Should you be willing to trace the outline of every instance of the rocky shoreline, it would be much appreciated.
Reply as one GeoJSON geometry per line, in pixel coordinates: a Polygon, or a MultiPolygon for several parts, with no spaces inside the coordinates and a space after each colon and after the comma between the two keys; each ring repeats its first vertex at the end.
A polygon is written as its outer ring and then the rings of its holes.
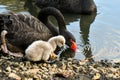
{"type": "Polygon", "coordinates": [[[120,61],[116,62],[104,60],[98,61],[89,62],[89,60],[79,60],[70,58],[66,59],[58,59],[55,61],[51,63],[40,62],[34,63],[36,62],[31,62],[27,60],[24,59],[26,58],[18,58],[11,56],[6,56],[0,55],[0,80],[120,80],[120,61]]]}

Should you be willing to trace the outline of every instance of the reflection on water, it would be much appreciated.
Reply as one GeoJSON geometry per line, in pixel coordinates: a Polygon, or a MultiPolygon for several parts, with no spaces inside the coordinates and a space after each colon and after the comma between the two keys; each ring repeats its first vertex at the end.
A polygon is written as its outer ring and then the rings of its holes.
{"type": "Polygon", "coordinates": [[[25,0],[24,8],[27,8],[31,15],[32,13],[33,16],[37,16],[37,15],[40,10],[34,5],[35,4],[31,2],[34,0],[25,0]]]}
{"type": "MultiPolygon", "coordinates": [[[[2,6],[0,6],[0,9],[2,9],[3,7],[4,10],[3,11],[6,11],[5,9],[9,10],[11,10],[15,12],[25,11],[24,6],[23,8],[24,2],[20,0],[0,0],[0,4],[3,5],[7,6],[6,7],[2,6]]],[[[1,13],[2,11],[1,10],[0,11],[1,13]]]]}
{"type": "MultiPolygon", "coordinates": [[[[119,5],[120,0],[116,0],[116,1],[113,6],[113,0],[112,1],[106,0],[104,2],[101,0],[95,0],[96,6],[97,4],[98,12],[100,14],[88,15],[83,15],[67,14],[63,14],[65,18],[67,29],[72,32],[76,39],[78,48],[79,51],[78,51],[75,53],[71,51],[68,49],[64,51],[64,52],[60,54],[60,57],[73,57],[78,59],[87,58],[92,57],[90,56],[95,56],[95,59],[113,59],[120,58],[120,36],[119,38],[120,33],[120,29],[119,24],[120,26],[120,21],[118,17],[116,16],[119,16],[119,8],[115,8],[120,6],[119,5]]],[[[40,10],[32,2],[32,0],[0,0],[0,12],[6,12],[7,10],[11,10],[15,12],[29,13],[35,16],[37,16],[37,15],[40,10]]],[[[54,19],[51,20],[56,24],[56,23],[54,19]]]]}
{"type": "Polygon", "coordinates": [[[68,14],[64,14],[65,18],[66,24],[68,24],[68,25],[73,22],[77,22],[75,21],[79,22],[79,26],[77,26],[81,28],[77,31],[80,31],[79,35],[76,35],[73,31],[73,35],[74,33],[75,37],[81,35],[81,39],[80,37],[81,41],[81,43],[79,43],[77,42],[79,49],[81,52],[78,52],[78,55],[77,52],[75,56],[75,53],[68,50],[65,50],[67,51],[63,53],[64,55],[65,56],[70,57],[72,53],[72,57],[74,57],[74,56],[78,59],[80,59],[79,54],[84,54],[85,58],[90,58],[92,55],[91,44],[90,46],[89,39],[89,33],[91,24],[93,23],[96,16],[96,14],[90,15],[78,15],[68,14]]]}
{"type": "Polygon", "coordinates": [[[89,40],[89,35],[90,27],[94,20],[96,16],[96,14],[92,14],[94,15],[81,15],[80,18],[80,32],[82,35],[81,34],[82,38],[82,41],[83,45],[82,46],[83,50],[83,54],[84,54],[86,58],[88,58],[92,57],[91,43],[90,45],[89,40]]]}

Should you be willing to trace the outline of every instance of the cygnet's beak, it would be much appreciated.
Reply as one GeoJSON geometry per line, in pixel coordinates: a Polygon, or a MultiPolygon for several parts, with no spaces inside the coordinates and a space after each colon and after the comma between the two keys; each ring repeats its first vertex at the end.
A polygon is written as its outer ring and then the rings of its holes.
{"type": "Polygon", "coordinates": [[[69,48],[69,46],[65,44],[66,45],[63,45],[60,49],[59,54],[60,54],[64,51],[69,48]]]}
{"type": "Polygon", "coordinates": [[[67,49],[68,47],[69,49],[69,46],[65,44],[65,45],[62,46],[61,49],[63,51],[67,49]]]}

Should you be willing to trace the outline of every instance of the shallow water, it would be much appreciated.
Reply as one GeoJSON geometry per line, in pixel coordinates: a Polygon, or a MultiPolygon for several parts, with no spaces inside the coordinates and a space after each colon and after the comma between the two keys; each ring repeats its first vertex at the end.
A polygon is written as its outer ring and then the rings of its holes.
{"type": "MultiPolygon", "coordinates": [[[[75,55],[71,53],[68,50],[68,54],[72,54],[73,57],[77,59],[85,59],[83,58],[88,57],[92,55],[93,55],[95,60],[106,59],[120,59],[120,23],[120,19],[119,15],[120,11],[119,6],[120,0],[95,0],[96,5],[98,10],[97,15],[82,15],[68,14],[64,14],[66,22],[67,28],[68,30],[72,32],[76,39],[77,43],[78,49],[75,55]]],[[[16,12],[20,12],[22,13],[29,14],[29,13],[35,16],[36,16],[37,12],[38,14],[39,9],[34,6],[30,3],[30,0],[28,0],[29,2],[29,3],[25,5],[27,8],[22,7],[24,6],[24,0],[0,0],[0,12],[5,12],[9,10],[16,12]]],[[[66,53],[67,55],[67,50],[66,53]]]]}

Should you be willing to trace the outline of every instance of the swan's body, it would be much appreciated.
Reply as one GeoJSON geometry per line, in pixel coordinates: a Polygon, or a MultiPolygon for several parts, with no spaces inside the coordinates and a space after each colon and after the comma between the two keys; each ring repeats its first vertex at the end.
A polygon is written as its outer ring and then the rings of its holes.
{"type": "Polygon", "coordinates": [[[75,39],[73,35],[68,31],[67,31],[63,16],[57,9],[50,7],[51,8],[46,8],[42,10],[41,11],[39,14],[38,19],[31,15],[19,14],[15,14],[17,13],[10,12],[6,14],[0,14],[0,33],[3,30],[7,30],[8,32],[8,34],[6,36],[7,43],[11,44],[9,45],[7,45],[9,50],[12,51],[17,51],[15,52],[21,51],[19,52],[24,52],[24,51],[28,46],[29,45],[34,41],[38,40],[42,40],[46,41],[53,36],[57,36],[59,34],[64,36],[67,42],[66,44],[69,46],[73,45],[72,44],[71,39],[74,43],[75,41],[75,39]],[[59,31],[52,25],[50,24],[48,20],[48,16],[49,16],[52,15],[57,19],[58,23],[59,31]],[[13,50],[14,49],[16,50],[13,50]]]}
{"type": "Polygon", "coordinates": [[[96,6],[94,2],[94,0],[36,0],[36,5],[41,8],[46,7],[50,6],[48,7],[54,7],[58,9],[63,12],[72,13],[88,14],[95,13],[97,11],[96,6]]]}
{"type": "Polygon", "coordinates": [[[47,41],[51,36],[52,38],[52,34],[48,28],[41,22],[36,18],[31,15],[27,15],[21,14],[11,13],[11,12],[7,14],[6,15],[6,16],[10,15],[10,19],[7,20],[12,20],[12,24],[10,23],[11,24],[7,24],[7,21],[4,26],[1,27],[1,31],[4,29],[8,31],[8,35],[7,33],[6,38],[9,42],[10,43],[14,46],[16,46],[22,49],[23,50],[25,50],[27,46],[33,42],[33,41],[40,40],[40,39],[43,40],[47,41]]]}
{"type": "Polygon", "coordinates": [[[29,46],[28,47],[25,51],[25,54],[28,59],[32,61],[38,61],[42,60],[47,61],[50,57],[51,54],[54,53],[55,50],[57,45],[60,47],[63,47],[61,46],[65,45],[65,38],[62,36],[57,36],[50,38],[48,41],[48,42],[40,40],[36,41],[35,41],[29,46]]]}

